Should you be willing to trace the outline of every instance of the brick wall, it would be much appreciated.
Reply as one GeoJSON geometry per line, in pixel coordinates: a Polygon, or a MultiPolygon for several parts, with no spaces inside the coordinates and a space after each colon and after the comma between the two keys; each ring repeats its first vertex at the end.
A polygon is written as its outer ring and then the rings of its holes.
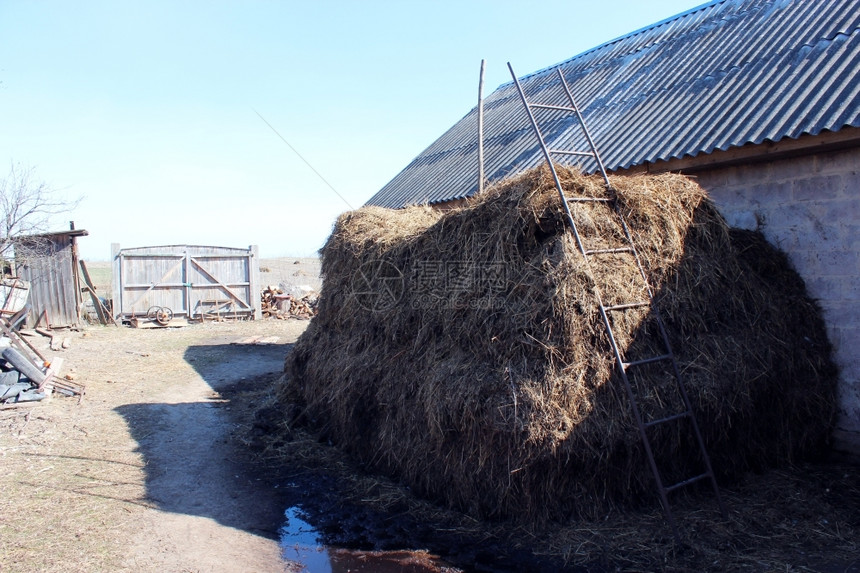
{"type": "Polygon", "coordinates": [[[860,456],[860,148],[762,163],[720,168],[696,173],[699,183],[706,189],[732,226],[761,230],[771,242],[787,252],[796,269],[805,280],[810,295],[821,304],[840,374],[838,427],[834,436],[837,448],[860,456]]]}

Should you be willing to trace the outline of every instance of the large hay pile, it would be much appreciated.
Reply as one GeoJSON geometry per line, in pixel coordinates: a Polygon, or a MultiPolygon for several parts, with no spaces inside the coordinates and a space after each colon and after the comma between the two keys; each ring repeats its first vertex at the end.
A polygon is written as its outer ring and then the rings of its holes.
{"type": "MultiPolygon", "coordinates": [[[[614,503],[653,499],[653,482],[592,291],[596,282],[607,304],[643,300],[642,283],[629,255],[599,255],[589,271],[564,225],[556,192],[545,168],[532,171],[495,187],[463,208],[445,212],[419,206],[395,211],[368,207],[342,215],[322,252],[324,283],[318,314],[287,358],[280,399],[291,404],[291,422],[309,425],[370,468],[401,480],[418,493],[481,517],[513,516],[525,520],[595,515],[614,503]]],[[[656,296],[719,479],[725,480],[753,470],[813,455],[826,445],[834,413],[835,372],[819,311],[785,257],[756,233],[729,229],[701,189],[687,177],[664,175],[612,179],[656,296]]],[[[680,422],[649,429],[660,468],[672,479],[700,473],[690,426],[680,422]]],[[[681,407],[665,362],[630,370],[647,420],[676,412],[681,407]]],[[[644,358],[665,352],[648,309],[613,314],[616,337],[629,358],[644,358]]],[[[607,204],[574,204],[574,215],[588,248],[621,247],[622,233],[607,204]]],[[[602,180],[562,171],[566,188],[588,196],[603,196],[602,180]]]]}

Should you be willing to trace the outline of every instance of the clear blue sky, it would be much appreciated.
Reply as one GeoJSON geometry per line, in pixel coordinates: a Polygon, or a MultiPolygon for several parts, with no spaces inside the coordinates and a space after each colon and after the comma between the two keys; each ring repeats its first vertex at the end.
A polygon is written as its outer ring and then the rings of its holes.
{"type": "Polygon", "coordinates": [[[84,259],[108,260],[113,241],[127,247],[167,244],[201,244],[242,247],[257,243],[263,257],[312,255],[323,244],[337,215],[349,207],[256,115],[260,114],[354,207],[359,207],[425,148],[476,105],[480,60],[487,59],[485,94],[508,81],[507,60],[521,76],[569,58],[602,43],[701,4],[700,0],[544,0],[537,2],[499,0],[373,1],[151,1],[123,2],[0,0],[0,178],[7,174],[11,161],[35,168],[36,175],[68,198],[84,197],[77,209],[55,220],[54,229],[66,229],[69,219],[91,233],[79,242],[84,259]]]}

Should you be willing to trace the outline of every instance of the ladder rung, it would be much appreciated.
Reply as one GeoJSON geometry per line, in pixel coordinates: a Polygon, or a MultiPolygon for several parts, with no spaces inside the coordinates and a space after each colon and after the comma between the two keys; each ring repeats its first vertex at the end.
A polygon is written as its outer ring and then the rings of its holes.
{"type": "Polygon", "coordinates": [[[668,487],[664,488],[667,493],[686,486],[706,478],[710,477],[710,473],[706,472],[699,475],[677,483],[668,487]]]}
{"type": "Polygon", "coordinates": [[[574,197],[565,199],[569,202],[612,202],[614,199],[609,198],[585,197],[574,197]]]}
{"type": "Polygon", "coordinates": [[[594,157],[594,152],[588,152],[572,150],[552,149],[547,148],[547,152],[554,154],[559,154],[579,156],[594,157]]]}
{"type": "Polygon", "coordinates": [[[651,421],[644,424],[645,427],[651,427],[659,424],[668,422],[689,416],[691,412],[686,411],[681,413],[669,416],[664,418],[651,421]]]}
{"type": "Polygon", "coordinates": [[[603,254],[624,253],[632,253],[633,249],[630,247],[626,247],[622,248],[598,249],[590,250],[586,250],[585,255],[603,254]]]}
{"type": "Polygon", "coordinates": [[[625,370],[632,366],[638,366],[656,362],[666,360],[672,359],[672,354],[666,354],[658,356],[649,358],[631,362],[623,362],[622,365],[625,370]]]}
{"type": "Polygon", "coordinates": [[[605,311],[625,310],[635,308],[650,306],[650,301],[641,301],[639,302],[629,303],[606,306],[604,308],[605,311]]]}
{"type": "Polygon", "coordinates": [[[563,106],[548,104],[528,103],[528,106],[534,108],[553,110],[572,112],[575,113],[576,109],[572,107],[567,106],[563,106]]]}

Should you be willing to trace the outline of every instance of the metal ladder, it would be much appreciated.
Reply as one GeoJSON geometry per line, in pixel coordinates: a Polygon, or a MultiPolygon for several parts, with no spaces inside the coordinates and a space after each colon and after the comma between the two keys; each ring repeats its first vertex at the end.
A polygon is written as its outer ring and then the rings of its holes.
{"type": "Polygon", "coordinates": [[[575,100],[560,68],[556,69],[562,87],[570,105],[555,105],[530,103],[510,63],[507,64],[556,185],[567,222],[574,235],[577,247],[584,258],[590,272],[593,256],[604,254],[625,254],[634,257],[648,300],[631,301],[609,305],[604,304],[598,285],[594,284],[594,292],[612,349],[618,371],[622,379],[658,490],[662,507],[677,544],[681,541],[677,526],[669,505],[668,493],[703,480],[709,480],[717,500],[723,518],[727,519],[727,514],[687,391],[663,321],[656,305],[653,292],[646,275],[626,221],[618,206],[616,194],[609,181],[605,168],[575,100]],[[700,474],[666,486],[657,465],[651,443],[646,432],[648,428],[677,421],[685,418],[689,419],[705,470],[700,474]],[[658,419],[645,422],[630,381],[628,370],[658,362],[671,362],[671,369],[683,406],[683,411],[658,419]],[[665,349],[665,354],[629,361],[622,353],[613,330],[610,313],[616,312],[621,313],[647,306],[657,326],[665,349]],[[570,207],[572,202],[603,202],[612,208],[622,229],[626,246],[620,248],[598,249],[587,249],[577,228],[570,207]],[[609,197],[567,197],[553,162],[552,155],[575,156],[591,158],[595,161],[604,181],[609,197]],[[548,147],[534,114],[535,109],[571,113],[575,115],[591,151],[578,151],[555,149],[548,147]]]}

